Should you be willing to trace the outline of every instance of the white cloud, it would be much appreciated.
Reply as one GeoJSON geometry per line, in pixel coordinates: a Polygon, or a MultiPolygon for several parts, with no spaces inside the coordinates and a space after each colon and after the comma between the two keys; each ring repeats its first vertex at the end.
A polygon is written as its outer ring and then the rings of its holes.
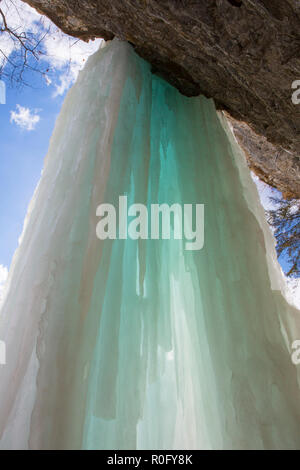
{"type": "Polygon", "coordinates": [[[34,130],[37,124],[40,120],[40,116],[37,114],[37,110],[32,110],[32,111],[28,108],[22,107],[22,106],[18,104],[16,105],[17,111],[11,111],[10,114],[11,114],[10,121],[12,124],[13,122],[16,124],[20,127],[25,130],[30,131],[34,130]]]}
{"type": "MultiPolygon", "coordinates": [[[[45,66],[46,73],[45,78],[46,84],[54,87],[53,97],[61,95],[75,82],[79,72],[83,67],[88,57],[92,54],[97,51],[103,39],[98,39],[94,41],[85,42],[69,36],[63,33],[47,18],[41,15],[35,10],[28,5],[19,0],[2,0],[1,7],[6,15],[7,21],[11,28],[26,32],[32,33],[38,36],[49,31],[46,35],[41,45],[45,54],[41,55],[41,61],[45,66]]],[[[15,44],[7,34],[0,34],[0,47],[8,57],[12,52],[15,44]]]]}
{"type": "Polygon", "coordinates": [[[86,42],[77,40],[58,31],[57,31],[55,35],[48,35],[45,39],[44,44],[46,52],[45,56],[43,56],[43,60],[47,61],[52,69],[59,71],[59,76],[58,80],[54,85],[55,89],[53,96],[63,95],[66,90],[76,81],[79,72],[84,66],[88,57],[97,51],[100,45],[102,40],[100,39],[93,41],[86,42]]]}
{"type": "Polygon", "coordinates": [[[7,267],[1,264],[0,267],[0,303],[2,302],[3,298],[4,291],[5,285],[8,275],[8,271],[7,267]]]}

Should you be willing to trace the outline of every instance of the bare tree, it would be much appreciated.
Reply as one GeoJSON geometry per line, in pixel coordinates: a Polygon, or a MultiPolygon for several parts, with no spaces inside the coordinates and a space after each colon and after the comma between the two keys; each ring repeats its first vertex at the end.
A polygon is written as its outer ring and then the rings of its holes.
{"type": "Polygon", "coordinates": [[[276,238],[277,242],[276,248],[278,257],[284,257],[291,266],[286,275],[290,277],[299,277],[300,273],[300,200],[294,199],[281,199],[277,197],[270,198],[276,207],[272,210],[267,211],[267,217],[270,224],[274,229],[274,234],[276,238]]]}
{"type": "Polygon", "coordinates": [[[41,78],[46,78],[49,71],[46,62],[41,61],[42,56],[46,54],[43,45],[44,38],[50,33],[50,28],[45,29],[42,16],[40,27],[36,27],[36,32],[24,31],[21,26],[15,28],[8,23],[6,12],[10,9],[15,9],[14,13],[20,17],[20,26],[22,23],[22,14],[13,0],[1,1],[0,2],[0,78],[6,78],[13,85],[32,85],[32,72],[37,73],[41,78]],[[10,50],[8,54],[2,44],[8,44],[10,50]],[[31,78],[28,80],[29,73],[31,78]]]}

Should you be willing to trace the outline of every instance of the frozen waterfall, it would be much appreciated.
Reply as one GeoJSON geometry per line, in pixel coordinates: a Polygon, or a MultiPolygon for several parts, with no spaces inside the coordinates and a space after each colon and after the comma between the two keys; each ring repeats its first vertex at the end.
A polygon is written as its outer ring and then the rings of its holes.
{"type": "Polygon", "coordinates": [[[128,44],[114,40],[92,56],[65,100],[52,137],[42,176],[29,208],[20,244],[13,259],[5,301],[1,312],[0,339],[6,342],[7,365],[0,366],[0,448],[7,449],[257,449],[300,448],[300,384],[296,366],[291,362],[291,342],[300,338],[300,312],[287,303],[281,291],[281,275],[275,254],[274,243],[243,155],[213,103],[203,97],[187,98],[150,72],[150,66],[136,55],[128,44]],[[205,237],[203,250],[185,251],[182,240],[116,239],[99,240],[96,235],[97,208],[102,202],[117,206],[119,195],[126,195],[130,203],[205,204],[205,237]]]}

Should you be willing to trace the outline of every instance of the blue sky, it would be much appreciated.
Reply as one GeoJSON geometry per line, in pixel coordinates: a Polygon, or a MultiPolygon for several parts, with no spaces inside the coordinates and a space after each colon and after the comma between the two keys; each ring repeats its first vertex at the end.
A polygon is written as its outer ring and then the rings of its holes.
{"type": "Polygon", "coordinates": [[[63,100],[63,96],[52,98],[53,88],[45,86],[34,90],[26,86],[21,89],[7,88],[6,95],[6,104],[0,105],[0,224],[1,232],[0,255],[0,265],[9,266],[21,233],[24,219],[28,205],[41,174],[44,158],[47,152],[50,137],[53,130],[56,118],[60,110],[63,100]],[[34,114],[40,118],[33,130],[28,130],[11,121],[11,111],[17,111],[17,104],[30,110],[30,116],[34,114]]]}

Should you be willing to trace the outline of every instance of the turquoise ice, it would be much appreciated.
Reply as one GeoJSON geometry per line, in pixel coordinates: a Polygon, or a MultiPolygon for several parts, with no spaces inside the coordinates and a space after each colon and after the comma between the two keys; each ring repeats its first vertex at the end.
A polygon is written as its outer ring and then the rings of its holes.
{"type": "Polygon", "coordinates": [[[217,114],[213,102],[202,97],[187,98],[151,72],[150,67],[125,43],[115,40],[92,56],[67,96],[53,134],[41,179],[29,208],[20,245],[14,257],[6,297],[1,313],[0,337],[7,345],[7,365],[0,367],[0,424],[2,448],[63,449],[272,449],[300,447],[300,400],[298,370],[291,360],[291,342],[300,338],[299,311],[288,304],[284,297],[281,274],[276,258],[273,240],[243,155],[221,115],[217,114]],[[184,250],[184,240],[100,240],[96,237],[97,207],[104,202],[118,206],[119,195],[127,195],[128,203],[141,203],[149,207],[154,203],[205,204],[205,242],[201,251],[184,250]]]}

